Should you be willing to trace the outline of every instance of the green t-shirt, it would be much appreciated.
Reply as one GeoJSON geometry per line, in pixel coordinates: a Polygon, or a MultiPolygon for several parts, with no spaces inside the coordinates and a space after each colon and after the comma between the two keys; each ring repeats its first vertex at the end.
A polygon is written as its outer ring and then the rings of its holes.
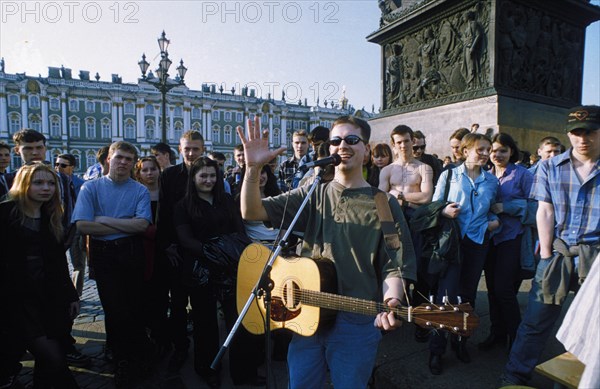
{"type": "MultiPolygon", "coordinates": [[[[384,241],[374,199],[374,193],[371,187],[348,189],[336,182],[322,184],[316,189],[293,230],[304,234],[301,256],[316,258],[328,258],[334,262],[337,274],[338,291],[341,295],[370,300],[377,300],[381,298],[381,289],[378,283],[376,268],[380,273],[382,280],[392,276],[399,277],[399,267],[405,279],[416,280],[416,260],[409,230],[398,202],[387,196],[396,227],[401,234],[402,248],[397,251],[392,251],[396,255],[390,260],[386,253],[384,241]]],[[[307,194],[309,188],[303,187],[281,195],[262,200],[273,227],[279,227],[284,217],[283,228],[287,228],[307,194]]]]}

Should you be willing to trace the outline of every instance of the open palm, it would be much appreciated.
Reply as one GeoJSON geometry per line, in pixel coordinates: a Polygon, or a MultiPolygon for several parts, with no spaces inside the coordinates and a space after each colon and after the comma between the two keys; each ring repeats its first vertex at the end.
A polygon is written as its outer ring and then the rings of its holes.
{"type": "Polygon", "coordinates": [[[260,119],[257,115],[253,121],[249,118],[247,122],[248,132],[247,137],[244,133],[244,129],[239,125],[236,130],[244,147],[245,159],[246,166],[263,166],[279,155],[280,155],[286,151],[286,147],[284,146],[274,150],[269,150],[269,133],[267,129],[261,130],[260,119]]]}

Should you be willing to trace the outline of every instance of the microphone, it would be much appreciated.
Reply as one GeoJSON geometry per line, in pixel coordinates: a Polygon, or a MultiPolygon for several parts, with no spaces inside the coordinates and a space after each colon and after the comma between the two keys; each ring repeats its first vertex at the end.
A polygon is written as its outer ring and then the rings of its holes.
{"type": "Polygon", "coordinates": [[[313,161],[302,165],[302,167],[308,170],[308,169],[316,167],[323,167],[328,165],[332,165],[336,166],[340,164],[342,160],[340,156],[337,154],[333,154],[329,156],[315,161],[313,161]]]}

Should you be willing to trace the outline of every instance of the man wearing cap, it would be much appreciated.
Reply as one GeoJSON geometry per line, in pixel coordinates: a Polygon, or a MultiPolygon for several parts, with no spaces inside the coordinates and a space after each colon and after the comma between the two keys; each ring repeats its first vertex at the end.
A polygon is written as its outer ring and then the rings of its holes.
{"type": "Polygon", "coordinates": [[[509,359],[501,380],[501,386],[526,384],[539,360],[547,340],[561,312],[562,304],[570,290],[576,290],[585,278],[600,250],[600,209],[597,198],[600,188],[600,106],[582,106],[571,109],[568,114],[565,128],[572,147],[565,152],[546,161],[539,166],[530,196],[539,202],[536,216],[540,245],[540,259],[529,295],[529,302],[510,352],[509,359]]]}

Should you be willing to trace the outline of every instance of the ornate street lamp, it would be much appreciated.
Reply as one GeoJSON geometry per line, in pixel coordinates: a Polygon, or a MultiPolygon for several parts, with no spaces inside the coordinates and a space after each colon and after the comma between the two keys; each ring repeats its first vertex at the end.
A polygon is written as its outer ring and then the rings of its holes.
{"type": "Polygon", "coordinates": [[[142,79],[152,85],[160,91],[162,96],[162,103],[161,114],[162,118],[161,125],[161,141],[168,144],[167,134],[166,113],[166,95],[174,87],[185,85],[184,80],[187,69],[184,65],[181,59],[180,64],[176,69],[178,74],[174,79],[170,79],[168,72],[172,62],[169,58],[168,48],[170,41],[166,37],[164,30],[159,38],[157,39],[160,51],[161,59],[156,70],[156,78],[151,71],[147,77],[146,74],[150,65],[146,60],[145,54],[142,55],[142,59],[138,62],[142,75],[142,79]]]}

